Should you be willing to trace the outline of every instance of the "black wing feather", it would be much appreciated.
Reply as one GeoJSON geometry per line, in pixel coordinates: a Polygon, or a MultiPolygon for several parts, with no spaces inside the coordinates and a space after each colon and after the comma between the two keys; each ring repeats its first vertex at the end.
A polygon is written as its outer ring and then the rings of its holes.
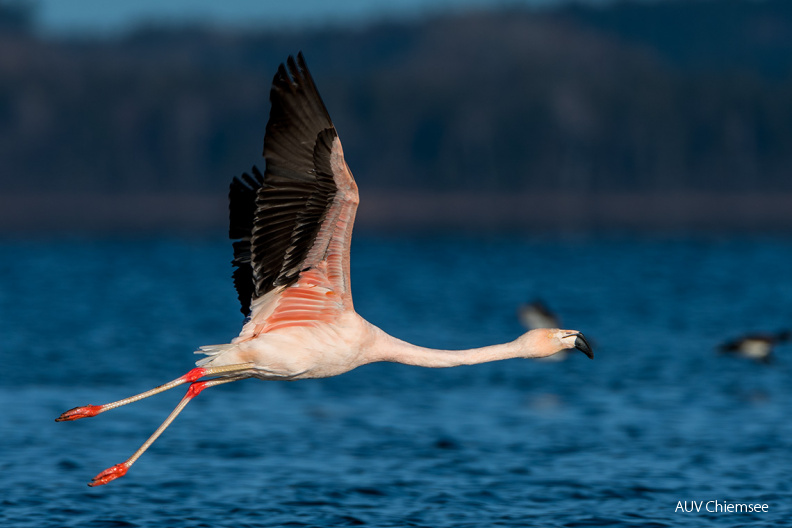
{"type": "Polygon", "coordinates": [[[337,134],[300,52],[296,60],[289,56],[286,65],[281,64],[273,80],[270,98],[272,107],[266,129],[263,153],[267,165],[263,177],[254,166],[253,176],[246,174],[232,181],[230,195],[230,237],[234,240],[234,280],[243,314],[249,315],[251,301],[280,286],[293,284],[304,269],[304,260],[314,244],[328,210],[332,205],[337,190],[330,166],[332,144],[337,134]]]}
{"type": "Polygon", "coordinates": [[[233,244],[234,257],[232,263],[235,268],[232,276],[239,300],[242,306],[241,311],[246,316],[249,312],[250,302],[254,292],[253,283],[253,273],[251,265],[251,240],[255,211],[255,200],[257,192],[264,182],[264,177],[255,165],[251,170],[252,175],[245,173],[240,177],[235,177],[231,183],[229,193],[229,214],[230,218],[229,231],[229,237],[236,240],[233,244]]]}

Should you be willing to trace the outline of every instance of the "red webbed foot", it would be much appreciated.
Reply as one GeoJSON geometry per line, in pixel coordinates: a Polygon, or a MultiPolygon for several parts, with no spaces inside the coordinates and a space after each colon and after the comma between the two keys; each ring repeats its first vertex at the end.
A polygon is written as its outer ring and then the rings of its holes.
{"type": "Polygon", "coordinates": [[[93,487],[103,485],[109,482],[125,475],[128,469],[126,464],[121,463],[104,470],[92,479],[88,486],[93,487]]]}
{"type": "Polygon", "coordinates": [[[55,420],[56,422],[67,421],[71,421],[83,418],[96,416],[98,414],[102,411],[102,406],[96,405],[85,405],[87,406],[76,407],[63,413],[55,420]]]}

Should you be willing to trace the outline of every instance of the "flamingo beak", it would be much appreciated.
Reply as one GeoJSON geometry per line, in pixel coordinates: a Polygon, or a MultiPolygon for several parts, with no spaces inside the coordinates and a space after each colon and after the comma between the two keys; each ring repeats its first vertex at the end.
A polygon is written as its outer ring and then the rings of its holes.
{"type": "Polygon", "coordinates": [[[578,333],[574,343],[574,347],[584,353],[588,358],[593,359],[594,355],[590,345],[582,333],[578,333]]]}

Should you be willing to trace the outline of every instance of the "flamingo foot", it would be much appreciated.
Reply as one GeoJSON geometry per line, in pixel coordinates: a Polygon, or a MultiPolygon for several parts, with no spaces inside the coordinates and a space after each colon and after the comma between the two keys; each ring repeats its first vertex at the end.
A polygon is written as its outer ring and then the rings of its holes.
{"type": "Polygon", "coordinates": [[[95,416],[101,412],[103,406],[95,405],[88,405],[86,406],[76,407],[63,413],[55,420],[56,422],[67,421],[71,421],[83,418],[95,416]]]}
{"type": "Polygon", "coordinates": [[[104,470],[92,479],[88,486],[93,487],[103,485],[109,482],[125,475],[128,469],[128,465],[121,463],[104,470]]]}

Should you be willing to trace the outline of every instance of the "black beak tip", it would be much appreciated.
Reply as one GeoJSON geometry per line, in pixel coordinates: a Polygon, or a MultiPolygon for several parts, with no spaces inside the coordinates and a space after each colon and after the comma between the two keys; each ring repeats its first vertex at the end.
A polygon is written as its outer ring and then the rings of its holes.
{"type": "Polygon", "coordinates": [[[593,359],[594,355],[592,350],[589,344],[583,335],[584,334],[578,334],[575,341],[575,348],[579,350],[586,355],[589,359],[593,359]]]}

